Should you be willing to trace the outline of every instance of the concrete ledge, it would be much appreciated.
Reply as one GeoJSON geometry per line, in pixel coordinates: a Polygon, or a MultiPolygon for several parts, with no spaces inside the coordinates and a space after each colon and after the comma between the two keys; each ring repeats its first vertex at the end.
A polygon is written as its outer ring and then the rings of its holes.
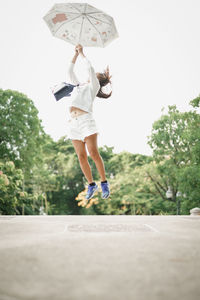
{"type": "Polygon", "coordinates": [[[200,292],[199,280],[200,276],[200,237],[199,232],[200,218],[188,216],[0,216],[0,263],[1,267],[0,278],[0,300],[105,300],[134,300],[167,300],[171,299],[194,300],[199,300],[200,292]]]}

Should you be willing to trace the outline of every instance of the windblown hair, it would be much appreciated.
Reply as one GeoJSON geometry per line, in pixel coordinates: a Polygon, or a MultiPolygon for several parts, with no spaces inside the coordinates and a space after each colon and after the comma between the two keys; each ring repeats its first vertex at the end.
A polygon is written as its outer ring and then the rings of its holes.
{"type": "Polygon", "coordinates": [[[109,83],[111,83],[110,78],[113,77],[109,75],[109,68],[108,65],[106,69],[103,73],[99,73],[98,77],[100,85],[100,88],[96,96],[100,98],[106,98],[106,99],[110,97],[112,93],[112,90],[111,92],[107,94],[102,91],[102,87],[106,86],[109,83]]]}

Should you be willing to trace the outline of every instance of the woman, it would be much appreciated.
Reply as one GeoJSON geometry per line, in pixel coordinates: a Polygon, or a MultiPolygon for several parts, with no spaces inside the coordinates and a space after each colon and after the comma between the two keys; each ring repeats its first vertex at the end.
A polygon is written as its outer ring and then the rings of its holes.
{"type": "Polygon", "coordinates": [[[88,200],[92,198],[94,194],[98,189],[98,185],[93,180],[91,169],[87,157],[86,146],[91,157],[94,161],[100,176],[101,180],[102,198],[106,199],[110,196],[109,184],[106,179],[104,163],[98,151],[97,140],[98,131],[95,120],[92,113],[93,111],[93,103],[96,96],[102,98],[106,98],[111,97],[112,91],[108,94],[103,93],[102,87],[109,83],[111,78],[108,67],[104,73],[96,73],[90,62],[83,53],[83,48],[80,44],[75,47],[75,54],[69,66],[68,71],[69,78],[72,84],[78,85],[74,90],[71,95],[69,111],[70,113],[70,118],[68,121],[68,138],[70,138],[77,154],[82,171],[88,182],[88,186],[86,198],[88,200]],[[76,60],[79,55],[81,56],[88,70],[89,78],[87,82],[83,83],[79,82],[73,70],[76,60]]]}

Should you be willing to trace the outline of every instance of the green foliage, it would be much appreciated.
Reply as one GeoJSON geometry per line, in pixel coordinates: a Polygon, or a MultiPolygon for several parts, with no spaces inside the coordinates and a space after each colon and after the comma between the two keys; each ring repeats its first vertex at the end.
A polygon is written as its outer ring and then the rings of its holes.
{"type": "Polygon", "coordinates": [[[16,209],[17,201],[22,199],[19,199],[24,196],[23,194],[22,187],[23,175],[21,170],[16,170],[15,172],[15,167],[13,162],[6,162],[5,164],[1,163],[0,164],[0,214],[14,214],[16,213],[16,209]]]}
{"type": "Polygon", "coordinates": [[[200,105],[200,96],[199,96],[194,99],[190,101],[190,104],[195,108],[199,107],[200,105]]]}
{"type": "Polygon", "coordinates": [[[80,214],[81,208],[77,206],[75,199],[77,195],[84,187],[84,181],[85,179],[80,167],[79,162],[74,150],[73,146],[70,141],[65,138],[67,137],[62,137],[57,143],[53,141],[49,142],[45,146],[43,150],[44,163],[46,167],[48,174],[46,177],[46,188],[47,184],[51,183],[50,178],[52,179],[52,186],[46,189],[47,195],[50,202],[54,207],[53,214],[80,214]]]}
{"type": "MultiPolygon", "coordinates": [[[[78,197],[79,204],[91,211],[91,214],[107,214],[111,215],[126,214],[146,214],[150,213],[150,208],[148,203],[148,199],[146,199],[138,192],[137,188],[138,184],[137,179],[138,179],[135,173],[136,169],[141,167],[142,163],[144,164],[149,161],[151,161],[151,158],[147,156],[138,154],[136,155],[130,155],[130,153],[124,151],[118,154],[113,154],[111,158],[108,163],[112,172],[109,179],[111,194],[110,198],[105,200],[101,198],[101,191],[88,203],[84,199],[86,193],[81,193],[78,197]],[[119,168],[117,173],[114,165],[117,166],[121,163],[121,169],[119,168]],[[125,162],[129,161],[129,163],[124,164],[120,161],[122,157],[125,162]]],[[[100,185],[100,181],[98,184],[100,185]]]]}
{"type": "MultiPolygon", "coordinates": [[[[152,133],[148,143],[153,148],[153,156],[156,162],[158,163],[162,162],[162,166],[156,166],[159,173],[165,180],[165,187],[167,186],[171,187],[172,192],[172,196],[171,200],[175,202],[177,206],[177,213],[188,213],[195,203],[199,204],[200,192],[199,187],[200,173],[198,172],[200,165],[200,115],[195,111],[181,112],[174,106],[169,106],[168,115],[164,115],[157,121],[153,125],[152,133]],[[184,203],[183,211],[181,211],[180,203],[184,203]],[[181,192],[182,197],[177,197],[177,192],[181,192]]],[[[159,180],[160,186],[158,189],[161,194],[163,187],[159,180]]]]}
{"type": "Polygon", "coordinates": [[[182,198],[182,214],[188,214],[189,210],[195,207],[200,207],[200,165],[198,164],[191,164],[190,166],[186,166],[182,171],[179,178],[179,184],[180,190],[185,197],[182,198]]]}
{"type": "Polygon", "coordinates": [[[4,163],[0,161],[0,214],[6,215],[27,214],[34,214],[35,210],[38,213],[40,204],[39,202],[41,195],[35,194],[31,194],[25,191],[24,190],[24,177],[23,173],[21,169],[17,169],[12,161],[8,161],[4,163]],[[35,202],[35,207],[32,207],[33,199],[35,202]]]}
{"type": "Polygon", "coordinates": [[[133,154],[126,151],[124,151],[116,155],[115,155],[111,158],[109,166],[110,170],[110,172],[114,175],[119,173],[128,172],[129,172],[129,170],[136,167],[137,166],[141,166],[145,163],[147,163],[151,161],[153,159],[150,157],[145,155],[137,154],[133,154]]]}
{"type": "Polygon", "coordinates": [[[13,161],[17,168],[22,168],[25,172],[29,172],[30,168],[35,164],[36,160],[40,155],[40,149],[42,144],[42,140],[44,132],[42,127],[41,122],[38,118],[38,111],[35,107],[32,100],[28,99],[26,95],[23,94],[16,91],[8,90],[4,91],[0,89],[0,155],[1,159],[13,161]]]}
{"type": "MultiPolygon", "coordinates": [[[[169,106],[168,112],[153,124],[151,136],[149,136],[148,143],[153,150],[153,156],[134,154],[124,151],[117,154],[113,152],[113,147],[103,146],[98,149],[103,160],[106,172],[106,177],[110,183],[111,195],[109,199],[101,199],[101,192],[88,202],[85,199],[87,182],[82,172],[78,159],[71,141],[64,136],[56,142],[48,135],[44,131],[38,116],[38,112],[32,101],[23,94],[16,91],[6,90],[0,90],[0,214],[39,214],[41,206],[45,208],[45,212],[52,215],[79,214],[109,214],[113,215],[124,214],[147,214],[151,215],[164,214],[188,214],[190,209],[196,206],[200,206],[200,115],[196,112],[200,102],[200,96],[189,102],[194,109],[187,112],[180,112],[175,105],[169,106]],[[172,194],[168,199],[166,193],[170,187],[172,194]]],[[[91,166],[94,179],[100,186],[99,174],[93,161],[89,155],[88,159],[91,166]]]]}
{"type": "Polygon", "coordinates": [[[132,154],[124,151],[118,154],[113,154],[107,163],[110,174],[111,197],[105,201],[101,199],[101,192],[88,203],[84,201],[82,197],[78,197],[79,204],[94,213],[103,214],[188,214],[190,209],[200,204],[200,135],[200,116],[196,111],[180,112],[175,106],[169,106],[168,114],[164,115],[153,124],[152,132],[148,142],[153,150],[153,157],[144,156],[137,154],[132,154]],[[171,198],[167,198],[169,187],[172,193],[171,198]]]}

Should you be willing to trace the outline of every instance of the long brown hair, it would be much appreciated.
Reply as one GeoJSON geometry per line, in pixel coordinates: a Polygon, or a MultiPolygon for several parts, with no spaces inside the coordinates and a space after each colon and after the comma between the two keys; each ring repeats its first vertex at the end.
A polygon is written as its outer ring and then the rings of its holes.
{"type": "Polygon", "coordinates": [[[112,93],[112,90],[111,92],[107,94],[102,91],[102,87],[106,86],[109,83],[111,83],[110,78],[113,77],[109,75],[109,67],[107,66],[106,70],[102,73],[98,73],[98,79],[100,84],[100,88],[96,96],[100,98],[106,98],[106,99],[110,97],[112,93]]]}

